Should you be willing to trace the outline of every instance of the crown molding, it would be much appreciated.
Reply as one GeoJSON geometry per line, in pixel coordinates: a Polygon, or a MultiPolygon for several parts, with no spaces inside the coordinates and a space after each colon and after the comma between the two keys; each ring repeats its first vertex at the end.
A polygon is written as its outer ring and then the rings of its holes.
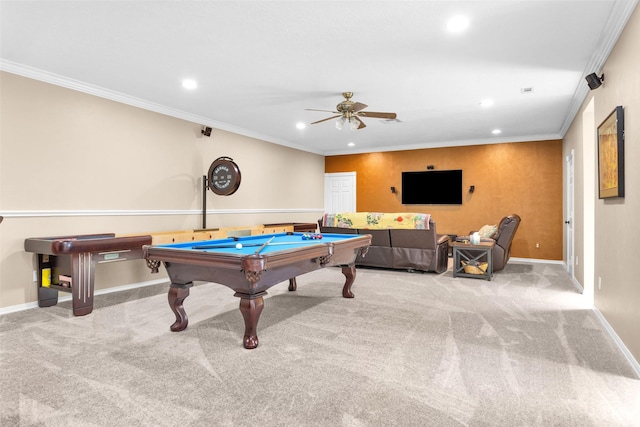
{"type": "MultiPolygon", "coordinates": [[[[639,0],[619,0],[613,2],[613,7],[606,23],[602,31],[603,36],[583,72],[583,77],[593,73],[600,74],[605,64],[633,13],[637,5],[639,0]]],[[[566,117],[560,130],[560,136],[564,136],[573,122],[576,116],[588,94],[590,92],[585,82],[581,81],[575,91],[566,117]]]]}
{"type": "Polygon", "coordinates": [[[53,73],[0,58],[0,70],[7,72],[91,95],[172,117],[240,135],[315,154],[321,153],[293,143],[222,122],[216,121],[209,118],[193,114],[138,98],[73,79],[53,73]]]}

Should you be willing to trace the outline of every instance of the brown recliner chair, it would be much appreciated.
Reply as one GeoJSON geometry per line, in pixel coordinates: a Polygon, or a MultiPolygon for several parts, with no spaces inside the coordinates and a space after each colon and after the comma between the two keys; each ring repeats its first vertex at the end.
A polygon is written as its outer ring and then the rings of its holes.
{"type": "MultiPolygon", "coordinates": [[[[493,240],[495,244],[492,250],[492,267],[494,272],[503,269],[507,263],[510,257],[510,250],[513,239],[521,221],[521,218],[516,214],[512,214],[503,218],[500,222],[494,235],[489,238],[482,238],[481,241],[488,241],[493,240]]],[[[469,236],[458,236],[455,241],[460,241],[469,240],[469,236]]],[[[485,261],[487,260],[482,258],[478,261],[485,261]]]]}
{"type": "Polygon", "coordinates": [[[513,239],[521,221],[521,218],[516,214],[511,214],[501,220],[497,228],[497,233],[492,237],[495,241],[495,245],[492,251],[493,271],[498,271],[503,269],[507,263],[510,257],[510,250],[513,239]]]}

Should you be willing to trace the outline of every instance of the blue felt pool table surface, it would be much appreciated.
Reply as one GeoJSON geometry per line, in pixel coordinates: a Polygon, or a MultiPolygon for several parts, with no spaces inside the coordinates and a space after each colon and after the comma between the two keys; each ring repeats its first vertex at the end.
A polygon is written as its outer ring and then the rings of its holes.
{"type": "Polygon", "coordinates": [[[259,254],[264,255],[276,252],[287,251],[312,245],[320,245],[337,242],[347,239],[358,237],[357,235],[343,234],[315,234],[323,237],[319,239],[305,239],[304,236],[313,236],[315,233],[279,233],[272,234],[238,237],[200,241],[196,241],[156,245],[153,247],[160,248],[168,248],[180,250],[186,250],[202,252],[222,253],[241,256],[254,255],[259,248],[259,254]],[[238,244],[244,245],[239,249],[235,246],[238,244]],[[264,248],[260,247],[267,242],[270,242],[264,248]]]}

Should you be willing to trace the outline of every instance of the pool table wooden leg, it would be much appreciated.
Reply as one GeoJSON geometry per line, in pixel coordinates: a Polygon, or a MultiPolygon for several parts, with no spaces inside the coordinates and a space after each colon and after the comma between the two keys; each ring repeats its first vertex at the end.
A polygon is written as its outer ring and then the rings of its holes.
{"type": "Polygon", "coordinates": [[[294,278],[289,279],[289,285],[288,290],[291,291],[295,291],[297,290],[297,286],[296,277],[292,277],[294,278]]]}
{"type": "Polygon", "coordinates": [[[184,299],[189,296],[189,289],[193,284],[179,285],[171,284],[168,294],[168,301],[171,309],[174,313],[176,317],[176,321],[170,327],[171,331],[177,332],[185,329],[188,324],[188,318],[183,306],[184,299]]]}
{"type": "Polygon", "coordinates": [[[346,279],[343,289],[342,294],[344,298],[354,298],[354,294],[351,291],[351,287],[355,279],[356,272],[355,263],[350,265],[342,265],[342,272],[346,279]]]}
{"type": "Polygon", "coordinates": [[[257,335],[257,324],[264,306],[263,294],[259,296],[248,298],[241,296],[240,305],[239,307],[244,319],[245,325],[245,331],[243,339],[243,344],[246,349],[253,349],[257,347],[259,342],[257,335]]]}

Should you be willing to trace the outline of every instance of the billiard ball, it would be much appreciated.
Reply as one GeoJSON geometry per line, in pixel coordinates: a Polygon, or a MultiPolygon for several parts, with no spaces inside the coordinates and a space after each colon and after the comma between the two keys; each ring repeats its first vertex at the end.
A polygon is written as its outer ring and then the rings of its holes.
{"type": "Polygon", "coordinates": [[[243,245],[240,243],[238,243],[235,245],[236,249],[242,249],[243,245]]]}

